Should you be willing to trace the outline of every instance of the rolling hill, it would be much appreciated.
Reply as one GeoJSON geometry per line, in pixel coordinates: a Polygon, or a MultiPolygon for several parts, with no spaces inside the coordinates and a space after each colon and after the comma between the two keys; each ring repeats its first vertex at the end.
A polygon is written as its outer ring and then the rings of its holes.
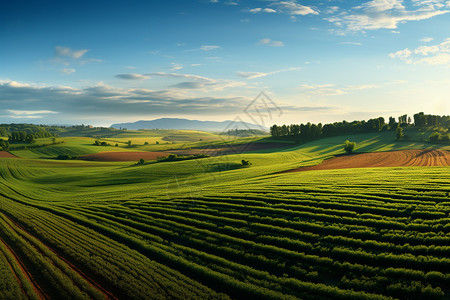
{"type": "Polygon", "coordinates": [[[162,119],[151,120],[147,121],[143,120],[132,123],[124,123],[112,124],[111,127],[116,129],[123,128],[127,128],[128,130],[151,129],[179,129],[190,130],[213,131],[225,131],[229,129],[258,129],[267,131],[267,128],[258,125],[245,122],[224,121],[220,122],[214,121],[205,121],[193,120],[174,118],[160,118],[162,119]]]}

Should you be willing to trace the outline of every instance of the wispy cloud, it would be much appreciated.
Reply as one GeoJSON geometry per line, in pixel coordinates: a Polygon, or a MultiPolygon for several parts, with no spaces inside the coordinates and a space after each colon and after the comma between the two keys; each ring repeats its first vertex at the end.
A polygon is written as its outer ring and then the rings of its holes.
{"type": "Polygon", "coordinates": [[[173,71],[183,69],[183,66],[181,64],[175,63],[171,63],[171,67],[170,70],[173,71]]]}
{"type": "Polygon", "coordinates": [[[360,90],[371,89],[379,87],[378,85],[373,84],[351,85],[339,86],[335,84],[302,84],[296,89],[302,90],[305,95],[310,96],[334,96],[348,94],[352,92],[360,90]]]}
{"type": "Polygon", "coordinates": [[[201,45],[199,48],[184,50],[188,52],[195,51],[206,51],[206,52],[220,49],[221,47],[217,45],[201,45]]]}
{"type": "Polygon", "coordinates": [[[199,49],[203,51],[207,51],[216,50],[220,48],[220,46],[214,45],[202,45],[199,49]]]}
{"type": "Polygon", "coordinates": [[[389,54],[390,58],[396,58],[401,60],[408,64],[418,64],[441,65],[450,65],[450,38],[448,38],[439,44],[428,46],[420,46],[415,49],[411,49],[406,48],[389,54]]]}
{"type": "Polygon", "coordinates": [[[143,80],[151,78],[149,77],[144,75],[138,74],[119,74],[114,76],[116,77],[116,78],[128,80],[143,80]]]}
{"type": "Polygon", "coordinates": [[[89,51],[88,49],[74,50],[68,47],[58,46],[55,49],[55,57],[67,57],[75,59],[79,59],[80,58],[89,51]]]}
{"type": "Polygon", "coordinates": [[[252,8],[254,9],[249,9],[248,12],[253,13],[276,13],[277,11],[271,8],[252,8]]]}
{"type": "MultiPolygon", "coordinates": [[[[55,49],[53,58],[47,61],[41,61],[41,63],[61,64],[66,66],[75,65],[79,65],[77,66],[83,65],[90,62],[102,62],[102,59],[92,58],[87,58],[86,55],[89,51],[88,49],[82,49],[76,50],[68,47],[62,46],[56,46],[55,49]]],[[[70,70],[70,68],[66,68],[66,70],[70,70]]],[[[63,72],[67,74],[67,72],[63,72]]]]}
{"type": "Polygon", "coordinates": [[[45,115],[53,114],[57,114],[58,112],[53,111],[49,110],[32,110],[34,111],[26,110],[20,110],[6,109],[5,111],[11,114],[7,116],[7,117],[15,119],[36,119],[45,117],[45,115]]]}
{"type": "Polygon", "coordinates": [[[247,72],[239,71],[237,72],[237,76],[243,77],[249,79],[253,79],[267,76],[272,75],[283,72],[290,71],[297,71],[302,69],[299,67],[291,67],[293,68],[282,69],[270,72],[247,72]]]}
{"type": "Polygon", "coordinates": [[[283,47],[286,45],[283,42],[279,41],[272,40],[268,38],[263,38],[256,44],[259,45],[265,45],[275,47],[283,47]]]}
{"type": "Polygon", "coordinates": [[[301,4],[300,4],[295,0],[291,0],[293,1],[278,1],[272,4],[272,6],[277,8],[280,12],[296,16],[300,15],[301,16],[309,15],[310,14],[317,15],[320,13],[316,10],[309,6],[305,6],[301,4]]]}
{"type": "Polygon", "coordinates": [[[356,42],[341,42],[338,44],[351,45],[362,46],[362,43],[356,42]]]}
{"type": "MultiPolygon", "coordinates": [[[[105,116],[121,116],[169,114],[184,114],[191,113],[195,114],[228,113],[235,113],[243,110],[250,99],[234,96],[220,97],[214,96],[196,96],[185,92],[193,88],[186,85],[185,89],[179,88],[158,91],[147,89],[123,88],[116,88],[102,83],[92,86],[81,88],[54,86],[41,86],[9,81],[0,81],[0,105],[9,116],[8,117],[18,119],[36,118],[51,114],[59,114],[64,121],[69,116],[79,121],[80,116],[93,118],[105,116]]],[[[216,85],[229,86],[236,85],[236,82],[222,82],[216,81],[216,85]]],[[[171,73],[166,76],[176,76],[171,73]]],[[[221,87],[215,85],[214,89],[221,87]]],[[[200,84],[207,84],[207,81],[200,84]]]]}
{"type": "Polygon", "coordinates": [[[420,41],[426,43],[430,42],[434,40],[434,38],[430,37],[425,37],[421,39],[420,40],[420,41]]]}
{"type": "Polygon", "coordinates": [[[77,71],[76,70],[72,68],[64,68],[60,70],[62,71],[61,72],[64,74],[68,75],[73,73],[77,71]]]}
{"type": "Polygon", "coordinates": [[[409,21],[416,21],[428,19],[432,17],[450,12],[449,10],[439,10],[444,6],[432,5],[427,5],[431,2],[437,2],[435,1],[415,1],[416,6],[416,10],[407,10],[403,4],[403,0],[372,0],[359,5],[326,19],[333,23],[344,31],[334,31],[338,33],[345,31],[359,31],[381,29],[396,29],[399,23],[403,23],[409,21]]]}

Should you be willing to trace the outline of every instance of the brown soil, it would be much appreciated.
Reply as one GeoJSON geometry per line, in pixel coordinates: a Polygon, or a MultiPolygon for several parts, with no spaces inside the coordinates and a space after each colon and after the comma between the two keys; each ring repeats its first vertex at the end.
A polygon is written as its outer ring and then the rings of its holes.
{"type": "Polygon", "coordinates": [[[206,154],[212,156],[226,155],[231,154],[239,154],[245,152],[254,151],[258,151],[281,148],[287,148],[295,146],[294,144],[284,143],[250,143],[248,144],[243,144],[226,146],[218,147],[198,148],[188,149],[180,149],[168,150],[168,152],[173,153],[179,155],[183,155],[206,154]]]}
{"type": "Polygon", "coordinates": [[[286,172],[291,172],[317,170],[340,169],[349,168],[361,168],[384,167],[422,166],[450,166],[450,152],[441,150],[406,150],[402,151],[380,152],[357,154],[341,156],[326,160],[318,165],[298,168],[286,172]]]}
{"type": "Polygon", "coordinates": [[[0,158],[17,158],[17,157],[8,152],[4,151],[0,151],[0,158]]]}
{"type": "MultiPolygon", "coordinates": [[[[53,253],[61,260],[65,262],[68,268],[72,269],[74,272],[78,273],[78,275],[86,280],[88,284],[100,291],[103,295],[105,299],[118,299],[109,291],[103,287],[83,272],[73,264],[64,258],[57,252],[39,240],[7,215],[3,213],[2,215],[5,217],[13,224],[25,234],[34,238],[40,242],[40,244],[53,253]]],[[[44,297],[40,298],[48,298],[40,287],[38,293],[44,294],[44,297]]],[[[7,223],[13,231],[14,229],[11,225],[7,223]]],[[[20,260],[19,259],[20,265],[24,266],[20,260]]],[[[40,251],[43,256],[46,254],[40,251]]],[[[5,245],[12,251],[7,244],[5,245]]]]}
{"type": "Polygon", "coordinates": [[[99,153],[88,155],[83,156],[78,158],[80,159],[88,161],[114,162],[125,161],[139,161],[141,158],[145,160],[155,160],[159,157],[165,157],[169,155],[169,153],[161,152],[99,152],[99,153]]]}
{"type": "MultiPolygon", "coordinates": [[[[25,277],[32,287],[39,299],[50,299],[45,293],[44,291],[38,284],[27,269],[26,268],[24,264],[13,250],[4,240],[0,238],[0,241],[10,253],[13,256],[17,266],[18,266],[25,277]]],[[[17,275],[15,275],[16,277],[17,279],[17,275]]]]}

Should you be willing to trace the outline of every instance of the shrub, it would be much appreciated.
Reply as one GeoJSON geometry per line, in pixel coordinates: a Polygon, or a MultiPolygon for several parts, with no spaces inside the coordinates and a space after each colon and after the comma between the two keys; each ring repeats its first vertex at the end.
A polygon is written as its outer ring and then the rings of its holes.
{"type": "Polygon", "coordinates": [[[356,147],[356,143],[355,142],[351,142],[348,140],[346,140],[344,144],[344,151],[345,149],[346,153],[351,154],[356,147]]]}
{"type": "Polygon", "coordinates": [[[244,166],[249,166],[252,164],[247,160],[243,160],[245,159],[241,160],[241,165],[244,166]]]}

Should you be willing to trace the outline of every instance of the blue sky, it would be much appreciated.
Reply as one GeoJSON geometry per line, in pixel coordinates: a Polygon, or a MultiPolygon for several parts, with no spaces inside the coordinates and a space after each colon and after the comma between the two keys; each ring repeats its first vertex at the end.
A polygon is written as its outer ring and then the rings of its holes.
{"type": "Polygon", "coordinates": [[[165,117],[179,117],[204,120],[225,120],[239,118],[245,121],[262,120],[266,126],[275,123],[324,122],[394,116],[421,111],[438,114],[450,114],[450,1],[446,0],[299,1],[254,0],[136,1],[19,1],[3,2],[0,17],[0,123],[92,124],[100,125],[165,117]],[[252,102],[262,91],[272,99],[266,103],[271,112],[262,112],[261,103],[252,102]],[[255,112],[264,113],[256,119],[255,112]]]}

